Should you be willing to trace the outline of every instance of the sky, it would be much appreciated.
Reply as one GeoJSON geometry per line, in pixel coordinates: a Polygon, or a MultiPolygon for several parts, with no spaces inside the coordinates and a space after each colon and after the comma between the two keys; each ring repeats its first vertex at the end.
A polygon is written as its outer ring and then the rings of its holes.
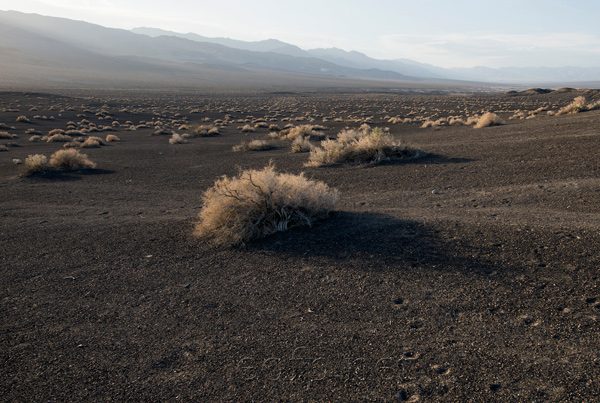
{"type": "Polygon", "coordinates": [[[567,66],[600,67],[600,0],[321,0],[38,0],[0,0],[0,10],[13,10],[85,21],[113,28],[153,27],[183,33],[191,32],[208,37],[225,37],[248,41],[255,41],[273,38],[307,49],[336,47],[348,51],[355,50],[377,59],[408,59],[441,67],[560,67],[567,66]]]}

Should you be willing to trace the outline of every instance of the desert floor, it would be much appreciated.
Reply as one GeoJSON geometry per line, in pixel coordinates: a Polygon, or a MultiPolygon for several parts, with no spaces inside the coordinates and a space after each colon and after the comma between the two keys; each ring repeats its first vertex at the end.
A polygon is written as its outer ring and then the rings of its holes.
{"type": "Polygon", "coordinates": [[[19,136],[0,140],[7,150],[0,153],[0,255],[1,277],[0,400],[15,402],[91,401],[419,401],[590,402],[600,397],[600,110],[561,116],[548,116],[581,94],[591,101],[599,99],[598,91],[565,91],[485,95],[301,94],[220,95],[149,93],[0,93],[0,131],[19,136]],[[310,228],[295,229],[234,248],[216,247],[192,234],[205,190],[221,175],[236,175],[240,169],[265,167],[270,161],[282,172],[304,173],[341,191],[340,203],[332,216],[310,228]],[[231,148],[245,140],[268,138],[268,127],[245,134],[238,127],[263,122],[280,126],[310,124],[327,126],[326,135],[333,137],[344,127],[389,127],[394,137],[430,154],[424,158],[366,166],[304,167],[308,153],[291,153],[289,141],[278,140],[272,150],[235,152],[231,148]],[[29,141],[31,135],[46,136],[53,129],[83,130],[81,137],[117,135],[121,141],[82,150],[98,165],[94,170],[22,177],[27,155],[52,153],[65,143],[29,141]],[[507,124],[479,129],[463,125],[420,128],[424,120],[454,116],[461,117],[495,111],[507,124]],[[169,144],[170,132],[186,133],[182,125],[218,125],[220,136],[190,138],[187,144],[169,144]],[[388,123],[394,117],[413,119],[413,123],[388,123]],[[22,114],[31,121],[16,122],[22,114]]]}

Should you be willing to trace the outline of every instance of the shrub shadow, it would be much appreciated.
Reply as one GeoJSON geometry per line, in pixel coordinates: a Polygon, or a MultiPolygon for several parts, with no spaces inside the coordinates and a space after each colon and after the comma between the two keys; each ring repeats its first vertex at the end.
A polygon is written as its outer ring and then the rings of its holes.
{"type": "Polygon", "coordinates": [[[378,267],[382,269],[401,266],[406,267],[425,267],[437,270],[454,271],[466,271],[488,274],[499,269],[492,264],[472,257],[458,251],[457,247],[439,236],[439,231],[416,221],[401,220],[382,214],[367,212],[335,212],[329,220],[318,222],[311,228],[296,228],[250,243],[243,248],[247,250],[260,251],[285,257],[320,257],[343,261],[351,259],[365,261],[365,267],[378,267]]]}
{"type": "Polygon", "coordinates": [[[88,176],[103,175],[112,174],[116,172],[112,170],[96,169],[88,169],[84,170],[73,171],[61,170],[53,170],[22,176],[26,179],[46,181],[72,181],[81,180],[81,176],[88,176]]]}

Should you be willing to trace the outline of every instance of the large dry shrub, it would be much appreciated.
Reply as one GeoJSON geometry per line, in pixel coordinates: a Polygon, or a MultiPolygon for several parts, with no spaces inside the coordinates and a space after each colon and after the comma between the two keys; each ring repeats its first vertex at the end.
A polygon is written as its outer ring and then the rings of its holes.
{"type": "Polygon", "coordinates": [[[367,127],[360,130],[345,130],[339,133],[337,139],[333,140],[331,139],[322,141],[320,147],[313,147],[310,152],[309,160],[306,166],[322,166],[347,163],[378,163],[386,160],[411,158],[423,155],[421,151],[409,148],[397,141],[387,132],[379,128],[371,129],[367,127]]]}
{"type": "Polygon", "coordinates": [[[235,245],[259,238],[297,226],[311,226],[314,221],[328,216],[335,206],[338,199],[338,190],[330,189],[325,183],[307,179],[303,174],[297,175],[277,173],[271,164],[261,170],[247,170],[240,172],[238,176],[231,178],[224,176],[215,182],[214,186],[206,191],[203,198],[203,208],[199,216],[200,220],[195,227],[195,235],[202,237],[209,237],[216,245],[235,245]]]}
{"type": "Polygon", "coordinates": [[[72,148],[57,151],[51,155],[49,162],[50,166],[57,169],[75,170],[84,169],[91,169],[95,168],[96,164],[90,160],[89,160],[87,155],[80,153],[77,149],[72,148]]]}

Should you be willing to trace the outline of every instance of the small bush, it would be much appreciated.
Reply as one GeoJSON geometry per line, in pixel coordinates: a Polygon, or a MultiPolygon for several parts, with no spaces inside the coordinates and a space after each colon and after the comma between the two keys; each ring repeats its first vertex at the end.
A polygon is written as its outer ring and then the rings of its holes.
{"type": "Polygon", "coordinates": [[[241,131],[247,133],[256,131],[255,130],[255,128],[247,124],[240,128],[241,131]]]}
{"type": "Polygon", "coordinates": [[[481,128],[496,125],[501,125],[505,123],[494,113],[488,112],[487,112],[478,119],[474,127],[475,128],[481,128]]]}
{"type": "Polygon", "coordinates": [[[340,133],[336,140],[328,140],[322,141],[320,147],[313,147],[310,152],[309,160],[306,166],[311,166],[316,167],[336,164],[351,163],[378,163],[385,160],[415,158],[424,154],[418,150],[411,149],[394,140],[390,134],[381,129],[377,128],[372,130],[369,128],[365,130],[346,130],[340,133]]]}
{"type": "Polygon", "coordinates": [[[83,143],[79,141],[71,141],[73,142],[68,142],[63,144],[63,148],[81,148],[83,145],[83,143]]]}
{"type": "Polygon", "coordinates": [[[72,137],[64,134],[55,134],[48,137],[47,142],[70,142],[73,140],[72,137]]]}
{"type": "Polygon", "coordinates": [[[106,142],[118,142],[122,140],[117,136],[112,134],[111,134],[110,134],[106,136],[106,142]]]}
{"type": "Polygon", "coordinates": [[[29,155],[25,160],[25,166],[26,170],[24,176],[32,175],[37,173],[46,172],[49,168],[47,158],[45,155],[39,154],[29,155]]]}
{"type": "Polygon", "coordinates": [[[9,151],[9,149],[6,145],[2,144],[0,144],[0,152],[4,152],[9,151]]]}
{"type": "Polygon", "coordinates": [[[306,152],[310,151],[310,150],[312,146],[308,138],[302,137],[296,137],[292,142],[291,147],[291,151],[294,153],[299,153],[306,152]]]}
{"type": "Polygon", "coordinates": [[[17,135],[8,132],[2,131],[0,131],[0,139],[12,139],[18,137],[17,135]]]}
{"type": "Polygon", "coordinates": [[[233,147],[233,151],[262,151],[272,149],[275,147],[271,141],[263,140],[253,140],[248,143],[243,142],[239,145],[233,147]]]}
{"type": "Polygon", "coordinates": [[[29,120],[26,116],[23,115],[19,116],[16,120],[17,122],[28,123],[30,122],[30,118],[29,120]]]}
{"type": "Polygon", "coordinates": [[[100,146],[105,146],[108,144],[100,137],[94,136],[90,136],[86,138],[91,141],[93,141],[91,140],[98,142],[100,146]]]}
{"type": "Polygon", "coordinates": [[[329,188],[325,183],[306,179],[303,174],[297,175],[276,173],[272,164],[260,170],[245,170],[232,179],[225,176],[215,182],[214,186],[206,191],[203,198],[203,208],[199,215],[200,220],[195,227],[195,235],[210,238],[216,245],[235,245],[264,237],[277,232],[300,226],[311,226],[315,220],[326,218],[336,205],[339,196],[337,191],[329,188]]]}
{"type": "Polygon", "coordinates": [[[177,133],[173,133],[171,138],[169,139],[169,143],[173,145],[180,144],[185,144],[189,142],[181,135],[177,133]]]}
{"type": "Polygon", "coordinates": [[[57,169],[73,170],[86,169],[91,169],[95,168],[96,164],[90,160],[86,154],[82,154],[77,150],[72,148],[57,151],[50,156],[49,165],[57,169]]]}
{"type": "Polygon", "coordinates": [[[93,138],[87,138],[86,140],[82,142],[80,146],[83,148],[99,148],[101,145],[99,141],[97,139],[93,138]]]}

